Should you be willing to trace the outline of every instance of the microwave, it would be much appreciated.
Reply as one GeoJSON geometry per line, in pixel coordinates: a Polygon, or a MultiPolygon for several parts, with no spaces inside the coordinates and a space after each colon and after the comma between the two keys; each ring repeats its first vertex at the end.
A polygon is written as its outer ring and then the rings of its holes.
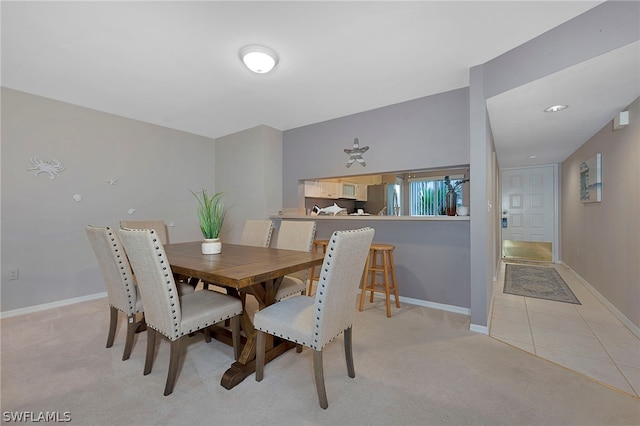
{"type": "Polygon", "coordinates": [[[356,184],[344,183],[342,185],[342,197],[347,198],[356,198],[356,184]]]}

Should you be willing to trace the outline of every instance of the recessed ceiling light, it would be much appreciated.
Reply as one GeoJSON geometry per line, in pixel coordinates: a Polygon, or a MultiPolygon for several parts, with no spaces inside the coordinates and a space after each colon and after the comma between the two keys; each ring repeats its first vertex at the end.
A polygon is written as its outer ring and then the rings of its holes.
{"type": "Polygon", "coordinates": [[[240,51],[240,57],[244,64],[252,71],[256,73],[267,73],[274,68],[278,61],[277,53],[266,46],[254,45],[244,47],[240,51]]]}
{"type": "Polygon", "coordinates": [[[555,106],[551,106],[545,109],[544,112],[558,112],[564,110],[568,108],[568,105],[553,105],[555,106]]]}
{"type": "Polygon", "coordinates": [[[535,159],[536,157],[536,155],[531,155],[526,158],[530,159],[535,159]]]}

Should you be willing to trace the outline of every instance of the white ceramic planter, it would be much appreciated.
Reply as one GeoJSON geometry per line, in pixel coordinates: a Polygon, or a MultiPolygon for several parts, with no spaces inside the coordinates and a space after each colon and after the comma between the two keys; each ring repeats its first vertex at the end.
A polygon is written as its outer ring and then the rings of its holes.
{"type": "Polygon", "coordinates": [[[222,246],[221,242],[219,238],[215,238],[217,239],[205,239],[205,240],[202,244],[202,254],[219,254],[221,251],[221,246],[222,246]]]}

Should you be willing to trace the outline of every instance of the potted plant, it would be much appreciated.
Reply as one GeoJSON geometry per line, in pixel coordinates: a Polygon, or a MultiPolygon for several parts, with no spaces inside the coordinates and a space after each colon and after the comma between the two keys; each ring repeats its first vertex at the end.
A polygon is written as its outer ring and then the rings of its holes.
{"type": "Polygon", "coordinates": [[[447,188],[446,199],[446,215],[452,216],[456,216],[457,202],[457,195],[456,191],[459,186],[469,181],[471,179],[462,179],[452,183],[449,176],[445,176],[444,181],[447,188]]]}
{"type": "Polygon", "coordinates": [[[220,232],[223,224],[226,212],[225,208],[222,202],[222,197],[223,193],[219,192],[209,196],[205,188],[200,192],[196,193],[192,192],[198,202],[197,209],[200,227],[202,233],[205,240],[202,245],[202,254],[216,254],[221,252],[221,243],[219,239],[220,232]]]}

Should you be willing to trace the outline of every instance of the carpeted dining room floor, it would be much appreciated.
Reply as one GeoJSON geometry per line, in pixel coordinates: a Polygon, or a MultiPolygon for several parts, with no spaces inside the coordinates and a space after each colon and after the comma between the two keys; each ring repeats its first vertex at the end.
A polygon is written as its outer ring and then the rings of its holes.
{"type": "Polygon", "coordinates": [[[324,369],[329,407],[323,411],[319,406],[314,383],[311,350],[289,351],[266,366],[264,380],[258,384],[252,375],[230,391],[219,386],[221,376],[232,361],[232,349],[216,340],[206,344],[200,334],[189,338],[173,395],[162,396],[168,366],[169,346],[165,339],[158,344],[156,360],[151,375],[142,376],[147,333],[138,333],[130,360],[121,362],[124,339],[124,319],[120,323],[114,347],[105,349],[108,315],[106,298],[1,320],[1,406],[4,423],[8,413],[67,412],[73,425],[470,425],[640,425],[640,400],[600,384],[581,375],[487,336],[470,332],[468,316],[406,304],[394,310],[392,318],[386,318],[383,300],[366,305],[364,312],[355,312],[354,337],[355,380],[347,377],[342,336],[325,348],[324,369]]]}

